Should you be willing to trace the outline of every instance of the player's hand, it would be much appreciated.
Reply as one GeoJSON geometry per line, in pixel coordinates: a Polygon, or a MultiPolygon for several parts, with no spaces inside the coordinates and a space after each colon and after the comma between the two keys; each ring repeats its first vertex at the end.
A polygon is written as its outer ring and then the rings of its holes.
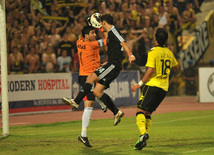
{"type": "Polygon", "coordinates": [[[132,54],[129,58],[129,62],[131,63],[136,60],[135,56],[133,55],[132,54]]]}
{"type": "Polygon", "coordinates": [[[141,87],[140,86],[139,84],[136,84],[131,87],[131,91],[134,92],[141,87]]]}

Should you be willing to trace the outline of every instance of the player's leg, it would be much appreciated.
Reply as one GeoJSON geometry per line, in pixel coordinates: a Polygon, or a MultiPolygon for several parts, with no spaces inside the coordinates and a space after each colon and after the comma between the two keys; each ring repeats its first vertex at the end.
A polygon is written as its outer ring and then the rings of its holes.
{"type": "Polygon", "coordinates": [[[136,123],[141,134],[139,138],[138,137],[138,141],[135,144],[134,150],[140,150],[146,146],[147,145],[147,141],[149,138],[149,136],[147,132],[146,125],[146,118],[145,113],[147,112],[143,110],[138,108],[137,110],[136,117],[136,123]]]}
{"type": "Polygon", "coordinates": [[[148,114],[149,113],[145,110],[143,109],[147,109],[151,100],[151,91],[149,86],[144,85],[142,89],[141,96],[140,94],[139,102],[137,104],[136,121],[136,123],[140,132],[140,136],[135,144],[134,150],[140,150],[147,145],[147,141],[146,141],[149,137],[149,136],[146,129],[146,121],[147,121],[146,117],[148,114]]]}
{"type": "Polygon", "coordinates": [[[88,97],[85,97],[84,105],[85,105],[84,111],[82,117],[82,127],[81,134],[78,138],[78,140],[80,140],[84,145],[88,147],[92,147],[89,142],[87,134],[87,129],[89,126],[90,122],[93,109],[94,101],[91,101],[86,98],[88,97]]]}
{"type": "Polygon", "coordinates": [[[85,96],[90,92],[93,86],[94,82],[98,80],[98,78],[96,74],[94,73],[92,73],[92,74],[88,76],[86,81],[84,85],[81,90],[80,92],[79,90],[79,92],[75,99],[71,99],[63,98],[63,102],[68,105],[70,105],[73,110],[74,108],[74,110],[78,108],[80,103],[85,96]]]}
{"type": "Polygon", "coordinates": [[[147,115],[145,116],[146,118],[146,132],[149,133],[152,123],[151,115],[147,115]]]}
{"type": "Polygon", "coordinates": [[[107,87],[99,83],[97,83],[95,88],[94,91],[95,96],[105,104],[113,113],[115,118],[114,125],[117,125],[120,121],[124,114],[122,111],[117,108],[109,96],[110,95],[108,95],[102,91],[107,87]]]}
{"type": "Polygon", "coordinates": [[[167,92],[160,88],[156,87],[144,86],[142,90],[140,98],[137,107],[138,105],[137,114],[139,115],[137,115],[136,119],[138,127],[141,133],[141,135],[136,144],[134,149],[141,149],[146,146],[146,140],[149,138],[148,133],[149,130],[151,126],[151,115],[153,111],[155,111],[165,97],[167,92]],[[146,138],[140,138],[144,136],[146,136],[146,138]],[[142,113],[143,114],[138,114],[140,113],[142,113]]]}

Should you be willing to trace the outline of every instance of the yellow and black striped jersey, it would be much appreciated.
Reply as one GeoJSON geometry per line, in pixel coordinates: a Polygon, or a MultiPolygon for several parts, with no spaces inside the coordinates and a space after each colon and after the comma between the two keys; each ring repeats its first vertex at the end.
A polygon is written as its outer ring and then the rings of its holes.
{"type": "Polygon", "coordinates": [[[171,68],[177,65],[178,64],[175,58],[173,53],[166,47],[157,46],[153,48],[148,52],[148,58],[147,60],[146,67],[150,67],[155,69],[150,78],[147,82],[146,85],[151,86],[155,86],[161,88],[166,91],[168,91],[169,83],[169,76],[171,68]]]}

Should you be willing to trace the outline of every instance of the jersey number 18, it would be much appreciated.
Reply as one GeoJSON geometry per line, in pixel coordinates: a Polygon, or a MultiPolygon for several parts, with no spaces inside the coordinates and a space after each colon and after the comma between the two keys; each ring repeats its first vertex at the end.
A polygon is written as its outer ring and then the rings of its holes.
{"type": "Polygon", "coordinates": [[[171,62],[172,61],[168,60],[161,59],[162,65],[162,75],[167,75],[166,70],[171,68],[170,67],[171,62]]]}

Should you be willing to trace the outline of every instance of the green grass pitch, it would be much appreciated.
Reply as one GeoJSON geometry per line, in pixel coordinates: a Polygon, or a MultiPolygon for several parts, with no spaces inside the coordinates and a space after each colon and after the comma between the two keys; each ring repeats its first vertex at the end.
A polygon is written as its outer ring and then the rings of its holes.
{"type": "MultiPolygon", "coordinates": [[[[10,127],[10,136],[6,138],[0,138],[0,154],[3,155],[47,155],[52,154],[50,155],[60,154],[58,155],[73,154],[114,155],[118,155],[122,154],[127,155],[133,154],[156,155],[166,155],[164,154],[173,155],[179,154],[198,155],[214,155],[214,111],[199,111],[183,112],[160,114],[156,114],[152,116],[152,121],[153,119],[151,130],[149,134],[150,138],[147,143],[147,147],[140,151],[133,150],[134,145],[139,136],[139,132],[135,122],[135,117],[124,117],[118,126],[113,126],[113,119],[91,120],[88,132],[89,141],[93,147],[89,148],[85,147],[82,143],[78,142],[77,138],[80,134],[81,130],[81,121],[76,121],[61,123],[43,124],[24,126],[10,127]]],[[[1,128],[0,131],[2,133],[1,128]]]]}

